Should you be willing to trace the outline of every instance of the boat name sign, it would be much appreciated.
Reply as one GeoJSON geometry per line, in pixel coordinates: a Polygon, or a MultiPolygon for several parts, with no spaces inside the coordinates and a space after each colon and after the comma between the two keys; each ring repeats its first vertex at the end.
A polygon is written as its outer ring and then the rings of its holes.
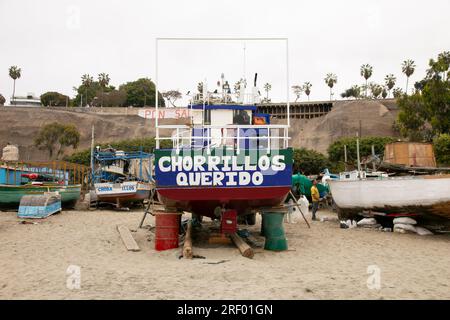
{"type": "Polygon", "coordinates": [[[264,186],[268,181],[271,186],[276,181],[285,181],[284,176],[290,177],[291,169],[287,164],[292,160],[286,158],[286,154],[280,154],[268,155],[262,154],[257,157],[246,155],[170,155],[157,157],[156,170],[157,181],[159,186],[221,186],[226,187],[249,186],[264,186]]]}
{"type": "Polygon", "coordinates": [[[95,186],[96,193],[100,195],[107,194],[126,193],[135,192],[136,190],[136,186],[137,186],[136,182],[125,182],[120,184],[108,183],[97,183],[93,186],[95,186]]]}

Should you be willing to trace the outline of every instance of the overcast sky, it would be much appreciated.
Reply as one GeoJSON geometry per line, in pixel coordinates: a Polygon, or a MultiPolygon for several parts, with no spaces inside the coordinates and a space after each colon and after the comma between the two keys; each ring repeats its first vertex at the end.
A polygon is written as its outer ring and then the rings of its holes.
{"type": "MultiPolygon", "coordinates": [[[[410,80],[411,84],[423,77],[429,59],[450,48],[450,0],[364,0],[232,1],[206,1],[80,0],[0,0],[0,91],[8,100],[12,93],[12,81],[8,76],[8,69],[12,64],[22,68],[22,77],[17,81],[16,94],[32,92],[39,95],[47,91],[55,91],[74,96],[73,86],[78,85],[82,74],[87,73],[95,76],[103,71],[110,74],[112,86],[143,77],[155,78],[155,37],[285,37],[289,39],[290,85],[312,82],[311,100],[324,100],[329,98],[329,90],[323,80],[326,73],[331,72],[337,74],[336,96],[351,85],[363,83],[358,71],[362,64],[368,63],[374,66],[372,81],[382,83],[385,75],[390,72],[397,76],[397,85],[404,88],[406,79],[401,72],[401,61],[412,58],[418,67],[410,80]]],[[[195,88],[198,81],[207,79],[210,89],[214,87],[222,71],[230,83],[236,82],[244,74],[244,59],[247,81],[252,82],[254,72],[258,72],[258,86],[269,81],[272,85],[271,99],[277,101],[286,101],[285,48],[283,42],[165,42],[159,44],[159,84],[161,90],[177,89],[184,93],[195,88]]]]}

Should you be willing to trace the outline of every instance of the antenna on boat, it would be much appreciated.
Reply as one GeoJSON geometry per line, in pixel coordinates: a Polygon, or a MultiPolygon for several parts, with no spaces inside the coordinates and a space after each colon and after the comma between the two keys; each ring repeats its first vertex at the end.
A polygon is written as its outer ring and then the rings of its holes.
{"type": "Polygon", "coordinates": [[[244,89],[246,85],[246,42],[244,42],[243,53],[243,60],[244,58],[243,65],[243,73],[244,85],[244,89]]]}
{"type": "Polygon", "coordinates": [[[357,137],[356,141],[357,143],[357,160],[358,164],[357,162],[358,174],[358,176],[361,180],[361,170],[360,153],[360,148],[359,139],[359,135],[358,131],[356,135],[357,137]]]}

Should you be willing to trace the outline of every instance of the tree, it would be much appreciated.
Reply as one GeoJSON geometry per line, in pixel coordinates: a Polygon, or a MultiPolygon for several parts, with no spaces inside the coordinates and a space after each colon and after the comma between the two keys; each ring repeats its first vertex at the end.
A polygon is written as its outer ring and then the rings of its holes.
{"type": "Polygon", "coordinates": [[[102,89],[101,87],[98,81],[94,81],[88,84],[82,84],[77,87],[73,87],[73,89],[77,94],[75,98],[74,98],[72,102],[74,106],[85,106],[87,101],[92,105],[98,105],[99,103],[97,102],[102,95],[102,91],[103,89],[103,93],[109,92],[115,89],[114,86],[109,86],[102,89]]]}
{"type": "Polygon", "coordinates": [[[314,150],[310,150],[305,148],[298,149],[294,149],[293,158],[294,162],[293,167],[293,172],[300,172],[305,175],[318,174],[326,168],[330,167],[330,163],[326,156],[314,150]]]}
{"type": "Polygon", "coordinates": [[[434,139],[433,143],[436,160],[439,165],[446,166],[450,166],[450,134],[442,134],[440,135],[434,139]]]}
{"type": "MultiPolygon", "coordinates": [[[[119,90],[122,90],[127,94],[125,106],[144,107],[148,102],[152,103],[150,105],[151,107],[155,99],[155,94],[156,88],[154,83],[148,78],[141,78],[135,81],[128,82],[119,86],[119,90]]],[[[164,107],[165,103],[162,94],[158,92],[158,103],[159,107],[164,107]]]]}
{"type": "Polygon", "coordinates": [[[269,99],[269,91],[271,91],[272,87],[270,83],[265,83],[263,87],[266,92],[266,102],[267,102],[271,101],[269,99]]]}
{"type": "MultiPolygon", "coordinates": [[[[340,162],[344,162],[344,145],[346,145],[347,151],[347,162],[352,164],[357,165],[357,148],[356,137],[345,137],[337,140],[331,144],[328,148],[328,156],[330,161],[336,163],[340,162]]],[[[374,145],[375,150],[375,154],[380,155],[384,154],[385,145],[393,142],[397,140],[392,137],[369,137],[360,137],[360,157],[366,157],[372,155],[372,145],[374,145]]]]}
{"type": "Polygon", "coordinates": [[[397,126],[402,136],[409,139],[411,141],[423,141],[427,134],[427,130],[426,121],[424,117],[424,106],[422,98],[420,93],[416,93],[410,96],[402,95],[397,99],[397,103],[399,108],[397,126]]]}
{"type": "Polygon", "coordinates": [[[372,96],[374,99],[378,99],[380,95],[381,95],[383,91],[383,87],[380,85],[375,83],[371,83],[369,86],[372,94],[372,96]]]}
{"type": "Polygon", "coordinates": [[[365,93],[365,97],[367,98],[368,83],[368,79],[372,76],[373,71],[373,67],[368,64],[366,64],[361,66],[360,71],[361,76],[364,77],[364,78],[366,82],[365,93]]]}
{"type": "Polygon", "coordinates": [[[437,60],[430,59],[429,64],[429,68],[424,79],[419,82],[418,89],[414,94],[410,96],[404,95],[399,101],[399,109],[398,124],[401,130],[403,127],[403,135],[415,140],[422,139],[430,141],[437,136],[450,133],[450,82],[447,77],[450,63],[446,63],[448,58],[446,54],[439,54],[437,60]]]}
{"type": "Polygon", "coordinates": [[[450,54],[449,50],[439,54],[437,60],[431,59],[430,58],[429,65],[431,68],[427,70],[427,77],[429,78],[438,77],[446,81],[448,80],[448,73],[450,62],[450,54]]]}
{"type": "Polygon", "coordinates": [[[397,99],[401,97],[403,94],[403,92],[401,88],[398,87],[394,89],[393,92],[393,97],[397,99]]]}
{"type": "Polygon", "coordinates": [[[99,101],[103,101],[103,106],[106,107],[123,107],[126,101],[127,97],[126,93],[122,90],[116,90],[114,89],[107,92],[102,93],[101,91],[97,92],[97,95],[92,102],[93,107],[94,106],[98,106],[99,101]]]}
{"type": "Polygon", "coordinates": [[[6,100],[2,94],[0,94],[0,106],[3,106],[6,101],[6,100]]]}
{"type": "Polygon", "coordinates": [[[390,96],[391,91],[395,85],[396,81],[396,77],[392,74],[387,74],[385,78],[385,84],[387,88],[389,94],[390,96]]]}
{"type": "Polygon", "coordinates": [[[182,98],[182,94],[177,90],[170,90],[163,93],[162,94],[163,97],[166,98],[173,107],[177,107],[175,105],[175,101],[181,98],[182,98]]]}
{"type": "MultiPolygon", "coordinates": [[[[102,97],[103,97],[104,89],[109,85],[110,79],[109,75],[105,73],[100,73],[98,76],[98,81],[101,89],[101,93],[102,97]]],[[[101,107],[103,107],[103,99],[101,101],[101,107]]]]}
{"type": "Polygon", "coordinates": [[[295,102],[296,102],[300,99],[301,95],[301,94],[303,91],[303,87],[299,85],[294,85],[293,87],[292,85],[293,92],[296,96],[295,102]]]}
{"type": "Polygon", "coordinates": [[[330,101],[332,100],[333,92],[332,94],[332,89],[337,82],[337,77],[336,75],[332,73],[328,73],[325,78],[325,83],[329,86],[330,90],[330,101]]]}
{"type": "Polygon", "coordinates": [[[56,92],[46,92],[40,96],[41,102],[43,106],[64,106],[68,105],[69,97],[60,93],[56,92]]]}
{"type": "Polygon", "coordinates": [[[89,104],[88,95],[88,89],[92,86],[93,82],[94,82],[93,77],[88,74],[84,74],[81,78],[82,80],[82,84],[85,88],[85,105],[87,105],[89,104]]]}
{"type": "Polygon", "coordinates": [[[414,72],[416,67],[413,60],[405,60],[402,65],[402,71],[406,76],[407,77],[405,93],[407,96],[408,92],[408,86],[409,78],[414,72]]]}
{"type": "Polygon", "coordinates": [[[346,92],[341,93],[341,97],[344,98],[349,98],[354,97],[352,98],[358,99],[360,96],[361,88],[357,85],[355,85],[353,86],[345,91],[346,92]]]}
{"type": "Polygon", "coordinates": [[[45,150],[49,153],[49,157],[52,158],[56,149],[57,151],[56,156],[58,157],[63,154],[65,146],[66,147],[72,146],[75,150],[77,148],[80,140],[80,134],[77,129],[73,124],[69,124],[65,125],[57,122],[53,122],[42,127],[34,141],[34,145],[40,149],[45,150]]]}
{"type": "Polygon", "coordinates": [[[16,104],[14,103],[15,99],[15,88],[16,80],[20,78],[21,76],[21,68],[19,68],[16,66],[11,66],[9,69],[9,75],[13,80],[13,91],[12,100],[13,98],[12,104],[16,104]]]}
{"type": "Polygon", "coordinates": [[[311,90],[312,84],[309,82],[305,82],[303,88],[305,93],[308,97],[308,102],[309,100],[309,96],[311,92],[311,90]]]}
{"type": "Polygon", "coordinates": [[[382,94],[381,94],[383,99],[386,99],[388,95],[388,90],[386,86],[384,86],[382,90],[382,94]]]}

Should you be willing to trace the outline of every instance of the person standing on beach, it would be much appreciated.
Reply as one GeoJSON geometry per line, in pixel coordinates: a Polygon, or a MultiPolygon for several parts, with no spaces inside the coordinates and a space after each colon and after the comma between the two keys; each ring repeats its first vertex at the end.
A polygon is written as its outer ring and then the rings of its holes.
{"type": "Polygon", "coordinates": [[[312,207],[312,220],[315,221],[316,219],[316,213],[318,209],[319,206],[320,196],[317,186],[317,181],[315,178],[313,181],[313,184],[311,188],[312,207]]]}

